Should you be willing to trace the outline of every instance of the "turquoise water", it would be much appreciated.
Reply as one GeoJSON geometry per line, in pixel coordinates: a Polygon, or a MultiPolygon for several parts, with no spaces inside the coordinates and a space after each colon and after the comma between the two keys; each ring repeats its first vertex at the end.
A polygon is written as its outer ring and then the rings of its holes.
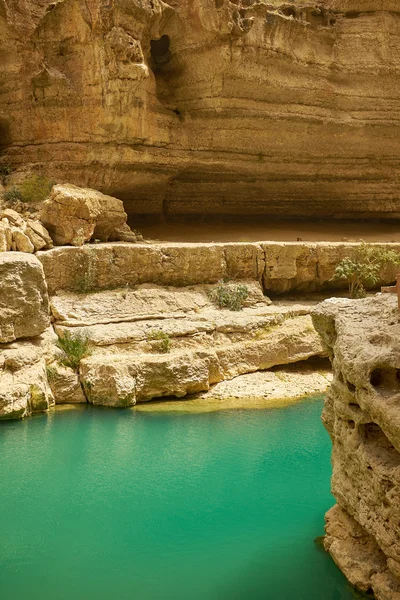
{"type": "Polygon", "coordinates": [[[355,598],[340,572],[312,540],[323,533],[323,513],[334,503],[329,491],[330,465],[330,443],[320,421],[323,400],[311,400],[279,410],[232,411],[203,414],[153,413],[88,408],[40,416],[21,422],[0,424],[0,599],[5,600],[156,600],[160,599],[253,600],[345,600],[355,598]]]}

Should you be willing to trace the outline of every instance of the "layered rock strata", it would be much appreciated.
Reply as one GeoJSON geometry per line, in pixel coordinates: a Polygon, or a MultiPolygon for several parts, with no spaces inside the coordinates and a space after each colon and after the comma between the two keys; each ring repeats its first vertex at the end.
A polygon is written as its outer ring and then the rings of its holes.
{"type": "Polygon", "coordinates": [[[124,200],[127,212],[168,216],[207,214],[318,217],[399,217],[399,195],[400,147],[398,103],[400,15],[395,0],[323,0],[302,3],[273,0],[131,0],[59,0],[0,0],[0,145],[3,163],[22,168],[28,165],[43,169],[56,179],[95,188],[124,200]]]}
{"type": "Polygon", "coordinates": [[[330,299],[321,304],[313,314],[313,321],[331,355],[334,375],[333,383],[326,399],[323,420],[333,442],[332,462],[333,466],[332,490],[338,504],[327,513],[325,546],[351,583],[363,591],[373,591],[377,600],[400,600],[400,344],[400,324],[396,295],[385,294],[369,299],[354,301],[340,299],[330,299]]]}
{"type": "MultiPolygon", "coordinates": [[[[329,290],[346,290],[347,284],[342,280],[333,279],[336,265],[345,257],[354,255],[360,243],[348,242],[259,242],[255,243],[172,243],[104,244],[88,245],[79,248],[61,247],[36,254],[43,265],[50,294],[53,295],[59,291],[73,291],[81,293],[105,289],[149,283],[167,286],[181,286],[216,283],[220,280],[233,279],[255,280],[261,284],[264,293],[273,295],[291,292],[311,292],[329,290]]],[[[396,280],[396,268],[383,268],[380,274],[380,285],[388,284],[396,280]]],[[[382,247],[399,251],[400,244],[374,244],[377,248],[382,247]]]]}
{"type": "Polygon", "coordinates": [[[48,382],[46,368],[46,356],[52,355],[51,347],[56,336],[50,326],[49,303],[43,270],[40,262],[33,256],[22,253],[0,253],[0,419],[12,419],[26,417],[33,413],[46,410],[55,403],[48,382]]]}

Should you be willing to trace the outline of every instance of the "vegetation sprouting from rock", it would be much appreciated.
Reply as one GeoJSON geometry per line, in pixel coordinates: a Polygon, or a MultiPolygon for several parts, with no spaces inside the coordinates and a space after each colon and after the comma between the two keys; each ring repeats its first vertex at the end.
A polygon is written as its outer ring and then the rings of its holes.
{"type": "Polygon", "coordinates": [[[241,284],[234,284],[221,281],[207,293],[213,303],[221,309],[227,309],[233,311],[241,311],[245,302],[249,295],[248,286],[241,284]]]}
{"type": "Polygon", "coordinates": [[[44,201],[49,194],[54,184],[54,182],[44,175],[40,174],[34,174],[24,180],[20,187],[20,192],[22,196],[23,201],[29,203],[38,203],[44,201]]]}
{"type": "Polygon", "coordinates": [[[152,330],[148,335],[148,339],[150,342],[153,350],[160,353],[169,353],[171,346],[171,341],[170,336],[166,333],[160,330],[152,330]]]}
{"type": "Polygon", "coordinates": [[[60,364],[64,366],[69,367],[76,371],[79,367],[80,361],[91,354],[92,350],[91,343],[88,337],[79,333],[73,334],[67,331],[63,336],[58,338],[56,345],[63,352],[59,359],[60,364]]]}
{"type": "Polygon", "coordinates": [[[23,198],[21,192],[14,187],[13,187],[5,192],[3,197],[5,202],[12,204],[23,201],[23,198]]]}
{"type": "Polygon", "coordinates": [[[351,298],[361,298],[365,296],[365,286],[375,286],[380,278],[380,273],[381,269],[387,266],[400,266],[400,254],[393,250],[378,247],[371,244],[362,243],[355,251],[352,257],[348,256],[338,263],[335,269],[334,279],[343,279],[347,281],[349,288],[349,293],[351,298]]]}

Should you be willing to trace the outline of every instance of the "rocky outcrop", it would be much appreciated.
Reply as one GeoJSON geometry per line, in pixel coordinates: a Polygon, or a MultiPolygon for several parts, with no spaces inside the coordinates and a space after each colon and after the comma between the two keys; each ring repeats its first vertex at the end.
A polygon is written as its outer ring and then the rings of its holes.
{"type": "Polygon", "coordinates": [[[334,379],[325,404],[323,420],[333,442],[332,462],[333,466],[332,491],[338,503],[327,515],[325,546],[351,583],[361,590],[372,590],[378,600],[400,600],[400,531],[399,527],[400,485],[400,326],[396,295],[385,294],[369,299],[354,301],[335,299],[325,301],[314,312],[313,321],[332,357],[334,379]]]}
{"type": "Polygon", "coordinates": [[[268,215],[312,217],[398,217],[399,137],[398,133],[399,53],[400,16],[395,0],[322,0],[302,3],[273,0],[141,0],[107,0],[26,0],[0,0],[0,144],[5,165],[43,167],[54,179],[92,187],[123,199],[128,213],[160,215],[268,215]]]}
{"type": "MultiPolygon", "coordinates": [[[[354,256],[360,243],[342,242],[316,242],[260,242],[256,243],[196,243],[106,244],[88,245],[78,248],[63,247],[36,254],[43,265],[50,294],[54,295],[58,291],[74,291],[82,293],[98,290],[149,283],[167,286],[183,286],[215,283],[221,280],[238,280],[243,279],[261,282],[265,294],[283,294],[289,292],[311,292],[324,290],[347,289],[345,281],[333,279],[336,265],[346,256],[354,256]]],[[[380,274],[380,285],[388,284],[396,280],[396,268],[384,268],[380,274]]],[[[383,247],[400,251],[400,244],[376,244],[376,248],[383,247]]]]}
{"type": "Polygon", "coordinates": [[[48,232],[41,222],[28,217],[25,219],[17,211],[8,208],[0,212],[0,252],[16,251],[20,252],[33,253],[39,250],[53,247],[53,243],[48,232]]]}
{"type": "Polygon", "coordinates": [[[50,196],[43,204],[40,215],[40,219],[47,229],[56,245],[67,245],[80,246],[92,239],[104,242],[120,240],[136,242],[136,237],[127,224],[127,217],[121,200],[103,194],[95,190],[81,188],[69,184],[67,185],[55,185],[52,190],[50,196]]]}
{"type": "Polygon", "coordinates": [[[0,419],[11,419],[22,418],[36,412],[46,410],[55,402],[48,384],[45,357],[50,351],[55,334],[50,327],[49,304],[47,289],[41,264],[36,258],[28,254],[3,252],[0,256],[0,419]]]}
{"type": "Polygon", "coordinates": [[[42,266],[36,257],[31,256],[21,253],[6,253],[0,253],[0,343],[11,342],[19,338],[32,337],[41,334],[50,324],[47,289],[42,266]]]}
{"type": "Polygon", "coordinates": [[[51,303],[56,332],[62,337],[67,333],[91,340],[92,354],[81,361],[80,371],[81,382],[89,402],[111,406],[129,406],[155,398],[172,396],[180,397],[209,389],[211,385],[244,373],[267,369],[275,365],[293,363],[323,353],[318,337],[311,324],[309,304],[297,304],[275,307],[263,295],[259,283],[243,281],[242,285],[247,287],[248,298],[242,311],[222,310],[214,306],[207,293],[213,286],[188,286],[180,288],[143,285],[133,289],[94,292],[88,295],[60,293],[52,298],[51,303]]]}

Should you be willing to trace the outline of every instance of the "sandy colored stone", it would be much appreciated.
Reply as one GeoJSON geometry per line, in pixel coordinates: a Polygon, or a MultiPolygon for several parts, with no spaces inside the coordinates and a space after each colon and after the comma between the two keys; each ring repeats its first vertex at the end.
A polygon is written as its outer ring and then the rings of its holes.
{"type": "Polygon", "coordinates": [[[49,325],[49,304],[46,285],[41,264],[36,257],[24,253],[8,252],[0,253],[0,343],[10,342],[18,338],[36,336],[43,332],[49,325]]]}
{"type": "Polygon", "coordinates": [[[20,252],[30,253],[34,253],[35,249],[34,245],[31,241],[29,237],[20,229],[16,227],[12,226],[11,228],[12,236],[12,246],[13,250],[20,252]]]}
{"type": "Polygon", "coordinates": [[[223,381],[211,387],[209,391],[196,396],[196,406],[203,403],[207,406],[210,402],[213,406],[216,400],[222,408],[266,407],[273,405],[275,401],[286,401],[295,400],[302,397],[325,393],[331,381],[331,372],[326,363],[310,362],[305,361],[279,367],[269,370],[240,375],[230,380],[223,381]]]}
{"type": "Polygon", "coordinates": [[[93,359],[86,359],[82,361],[80,371],[81,382],[84,389],[87,399],[90,404],[125,408],[136,404],[136,389],[135,368],[132,367],[129,360],[121,361],[114,361],[113,357],[106,361],[93,359]]]}
{"type": "Polygon", "coordinates": [[[0,103],[1,135],[7,163],[21,167],[27,163],[41,166],[55,179],[92,187],[123,198],[129,213],[171,216],[184,215],[246,215],[265,216],[389,218],[399,217],[399,144],[397,106],[399,87],[399,35],[398,5],[395,0],[323,0],[316,2],[200,0],[129,2],[124,0],[87,2],[53,2],[49,0],[7,0],[7,10],[0,13],[1,78],[5,83],[0,103]]]}
{"type": "Polygon", "coordinates": [[[330,299],[318,306],[313,313],[313,322],[333,360],[334,381],[326,399],[323,420],[333,442],[332,461],[333,467],[332,490],[340,508],[333,516],[342,513],[340,520],[353,519],[360,533],[356,537],[364,536],[368,541],[368,559],[365,555],[366,544],[352,540],[355,536],[350,532],[345,544],[330,523],[332,517],[328,512],[327,537],[328,548],[337,563],[349,579],[361,589],[372,588],[377,598],[396,600],[400,599],[400,581],[396,567],[400,560],[400,530],[398,525],[400,516],[400,415],[399,405],[400,387],[398,375],[400,367],[400,326],[396,295],[379,294],[372,298],[361,300],[330,299]],[[383,556],[386,563],[385,570],[370,570],[368,564],[379,562],[383,556]]]}
{"type": "Polygon", "coordinates": [[[11,250],[12,244],[12,233],[11,228],[6,219],[2,219],[0,222],[0,252],[7,252],[11,250]]]}
{"type": "Polygon", "coordinates": [[[15,226],[18,227],[22,228],[24,225],[24,220],[20,214],[16,211],[12,209],[8,208],[1,211],[1,217],[3,218],[7,218],[10,223],[15,226]]]}
{"type": "Polygon", "coordinates": [[[54,398],[56,404],[75,404],[86,403],[86,399],[81,386],[77,373],[70,368],[61,365],[56,361],[47,366],[47,376],[54,398]]]}
{"type": "MultiPolygon", "coordinates": [[[[135,399],[138,403],[158,397],[174,396],[179,397],[209,389],[210,385],[242,374],[270,368],[275,365],[292,363],[324,354],[318,337],[311,325],[311,318],[307,316],[298,316],[281,322],[278,326],[267,329],[262,336],[255,336],[239,327],[239,331],[236,336],[232,326],[220,336],[207,328],[202,334],[193,329],[186,333],[189,340],[187,344],[185,336],[171,339],[171,352],[164,354],[161,350],[155,353],[148,341],[141,345],[139,340],[113,339],[111,345],[94,346],[92,355],[81,362],[80,370],[82,384],[89,382],[91,401],[99,404],[111,402],[114,406],[120,401],[124,406],[125,390],[125,382],[122,386],[123,393],[118,392],[118,381],[126,382],[129,377],[135,382],[135,399]],[[107,400],[107,386],[116,392],[111,392],[112,400],[107,400]]],[[[164,331],[162,322],[154,323],[152,330],[164,331]]],[[[79,330],[86,334],[90,334],[90,328],[79,330]]],[[[100,343],[105,344],[106,334],[100,343]]]]}
{"type": "Polygon", "coordinates": [[[27,219],[26,223],[27,227],[27,230],[30,230],[43,240],[46,248],[53,248],[53,243],[49,233],[42,223],[39,221],[31,219],[27,219]]]}
{"type": "MultiPolygon", "coordinates": [[[[293,242],[227,243],[168,243],[158,244],[97,244],[77,248],[65,247],[37,253],[43,265],[50,294],[64,290],[86,292],[107,288],[130,286],[147,283],[169,286],[182,286],[206,284],[214,284],[222,280],[251,280],[261,282],[266,295],[290,292],[310,292],[332,289],[347,290],[347,282],[332,279],[337,263],[346,256],[351,256],[359,244],[350,242],[314,243],[293,242]]],[[[381,271],[381,285],[395,281],[396,270],[386,268],[381,271]]],[[[400,252],[400,244],[389,244],[383,246],[400,252]]]]}
{"type": "Polygon", "coordinates": [[[82,188],[69,184],[54,185],[49,198],[43,204],[40,215],[40,219],[48,230],[53,240],[56,245],[67,245],[80,246],[92,239],[97,239],[104,242],[110,239],[118,239],[118,229],[123,228],[121,232],[127,231],[122,227],[126,224],[127,216],[124,209],[122,201],[116,198],[105,195],[95,190],[82,188]]]}
{"type": "Polygon", "coordinates": [[[43,335],[27,340],[18,341],[8,344],[0,344],[0,420],[11,419],[21,419],[34,413],[47,411],[54,403],[54,398],[47,380],[46,357],[49,353],[50,345],[54,342],[53,333],[49,328],[43,335]]]}

